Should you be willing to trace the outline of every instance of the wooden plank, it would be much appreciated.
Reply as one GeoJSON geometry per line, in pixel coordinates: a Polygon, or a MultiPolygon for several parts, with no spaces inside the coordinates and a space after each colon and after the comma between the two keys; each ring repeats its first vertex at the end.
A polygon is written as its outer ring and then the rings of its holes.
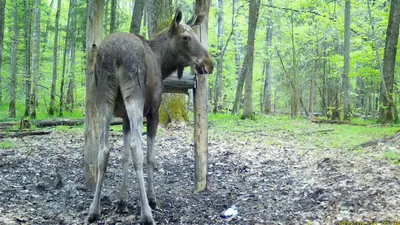
{"type": "Polygon", "coordinates": [[[183,71],[183,75],[181,79],[178,79],[176,73],[168,77],[163,81],[164,85],[164,93],[187,93],[188,89],[194,89],[195,87],[195,76],[189,73],[183,71]]]}

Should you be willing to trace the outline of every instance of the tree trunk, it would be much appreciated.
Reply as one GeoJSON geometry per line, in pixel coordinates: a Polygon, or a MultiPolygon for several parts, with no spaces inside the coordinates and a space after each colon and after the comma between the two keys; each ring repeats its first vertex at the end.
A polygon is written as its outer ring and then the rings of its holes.
{"type": "MultiPolygon", "coordinates": [[[[169,123],[185,123],[188,121],[187,102],[185,99],[185,95],[179,94],[163,94],[163,99],[159,111],[160,119],[160,123],[165,125],[169,123]]],[[[161,31],[170,26],[171,18],[170,11],[170,4],[169,0],[154,0],[154,4],[151,8],[155,9],[154,18],[151,18],[154,29],[151,33],[155,34],[161,31]]]]}
{"type": "Polygon", "coordinates": [[[55,108],[56,83],[57,85],[57,61],[58,41],[58,31],[60,14],[61,2],[61,0],[58,0],[57,7],[55,23],[55,31],[53,51],[53,75],[52,80],[51,97],[50,104],[49,113],[51,116],[54,115],[55,108]]]}
{"type": "MultiPolygon", "coordinates": [[[[272,76],[272,69],[271,65],[272,53],[271,45],[272,46],[273,29],[272,18],[272,11],[273,10],[269,9],[268,21],[267,25],[266,38],[265,43],[266,41],[266,51],[268,55],[266,60],[265,63],[265,72],[266,76],[265,77],[263,101],[262,104],[263,105],[262,110],[263,113],[267,114],[271,113],[271,98],[272,76]]],[[[269,0],[269,4],[273,6],[273,1],[269,0]]]]}
{"type": "Polygon", "coordinates": [[[237,86],[236,91],[235,99],[233,108],[232,113],[235,115],[239,114],[242,97],[243,88],[245,80],[245,74],[247,69],[245,65],[246,65],[248,60],[248,56],[247,53],[243,61],[243,65],[239,74],[237,86]]]}
{"type": "MultiPolygon", "coordinates": [[[[240,42],[241,37],[240,32],[236,29],[234,29],[234,33],[235,49],[235,62],[237,78],[239,79],[241,72],[241,67],[240,65],[242,52],[242,45],[240,42]]],[[[238,4],[239,0],[233,0],[232,4],[233,10],[235,13],[236,16],[238,13],[238,4]]],[[[237,20],[236,22],[236,17],[234,17],[233,20],[235,20],[235,24],[238,24],[237,20]]],[[[237,27],[236,25],[235,27],[237,27]]]]}
{"type": "Polygon", "coordinates": [[[157,0],[147,0],[147,2],[145,6],[146,8],[147,19],[146,19],[148,30],[148,37],[150,38],[153,36],[155,28],[155,20],[156,20],[155,16],[156,10],[154,7],[156,3],[154,2],[157,0]]]}
{"type": "Polygon", "coordinates": [[[224,10],[224,6],[223,8],[224,1],[222,0],[218,0],[218,53],[219,55],[217,67],[217,73],[215,79],[215,90],[214,103],[214,107],[213,112],[216,113],[221,109],[221,106],[220,101],[222,97],[222,86],[223,58],[223,53],[222,55],[223,47],[224,25],[224,16],[223,18],[224,10]]]}
{"type": "Polygon", "coordinates": [[[350,26],[351,20],[350,15],[351,7],[350,0],[346,0],[345,5],[345,24],[344,45],[344,70],[342,79],[343,99],[343,119],[346,120],[350,120],[351,118],[350,94],[350,83],[349,79],[350,65],[350,26]]]}
{"type": "Polygon", "coordinates": [[[355,108],[360,109],[362,109],[364,106],[364,85],[363,78],[359,76],[359,77],[356,78],[356,84],[357,88],[356,90],[357,96],[356,101],[355,108]]]}
{"type": "Polygon", "coordinates": [[[31,5],[29,0],[24,0],[24,29],[25,57],[25,89],[25,108],[24,117],[25,117],[29,116],[30,112],[30,102],[31,80],[31,28],[31,16],[32,18],[31,9],[31,5]]]}
{"type": "Polygon", "coordinates": [[[292,73],[293,73],[291,81],[292,85],[291,96],[291,118],[295,118],[297,117],[299,101],[300,97],[299,94],[299,90],[297,76],[297,65],[295,47],[294,32],[293,28],[294,26],[293,15],[293,11],[291,14],[291,33],[292,53],[292,62],[293,66],[292,69],[292,73]]]}
{"type": "Polygon", "coordinates": [[[16,116],[16,110],[15,106],[16,102],[16,85],[17,63],[17,58],[18,26],[18,9],[17,0],[12,1],[13,5],[13,9],[12,13],[13,21],[13,29],[12,27],[13,33],[11,47],[11,65],[10,88],[10,93],[9,112],[9,118],[15,118],[16,116]]]}
{"type": "Polygon", "coordinates": [[[386,34],[386,38],[384,54],[382,73],[382,80],[380,92],[379,123],[387,123],[398,122],[398,117],[396,107],[393,100],[394,90],[394,75],[397,49],[399,32],[400,14],[400,0],[392,0],[391,3],[390,8],[388,25],[386,34]]]}
{"type": "Polygon", "coordinates": [[[135,3],[133,8],[132,19],[130,27],[130,33],[137,34],[139,34],[140,31],[143,14],[144,7],[145,3],[145,0],[135,0],[135,3]]]}
{"type": "Polygon", "coordinates": [[[32,40],[33,52],[31,60],[31,66],[32,64],[31,71],[31,84],[30,105],[30,117],[33,119],[37,118],[36,117],[36,80],[39,76],[40,54],[40,0],[34,0],[33,17],[33,31],[32,40]]]}
{"type": "Polygon", "coordinates": [[[2,103],[3,94],[2,89],[2,76],[1,72],[2,64],[3,48],[4,38],[4,34],[5,16],[5,8],[6,0],[0,0],[0,106],[2,103]]]}
{"type": "Polygon", "coordinates": [[[50,29],[51,23],[51,13],[53,8],[54,0],[51,0],[51,2],[48,10],[44,10],[48,12],[46,12],[46,17],[47,19],[46,26],[44,34],[44,44],[42,49],[42,53],[44,53],[48,47],[48,34],[50,29]]]}
{"type": "Polygon", "coordinates": [[[316,78],[316,74],[317,60],[314,60],[312,70],[310,86],[310,93],[309,114],[312,119],[314,117],[314,113],[315,97],[316,78]]]}
{"type": "Polygon", "coordinates": [[[247,42],[247,50],[248,60],[245,66],[249,69],[246,70],[245,79],[245,88],[244,109],[242,118],[253,118],[252,111],[252,103],[253,105],[252,96],[253,92],[252,88],[253,74],[254,49],[254,43],[258,17],[260,5],[260,0],[250,0],[249,13],[248,39],[247,42]]]}
{"type": "Polygon", "coordinates": [[[66,103],[69,106],[67,107],[69,111],[73,111],[74,107],[74,99],[75,77],[75,59],[76,31],[76,10],[77,0],[70,0],[71,21],[70,22],[70,50],[69,71],[69,81],[67,94],[66,103]]]}
{"type": "Polygon", "coordinates": [[[96,95],[94,72],[94,61],[97,50],[96,49],[101,43],[103,36],[103,26],[102,26],[104,7],[104,0],[88,0],[87,11],[88,9],[86,28],[86,95],[85,118],[85,130],[84,134],[85,140],[85,152],[84,156],[85,176],[85,184],[88,189],[94,190],[97,177],[97,164],[98,146],[99,130],[98,126],[99,122],[99,117],[95,103],[96,95]]]}
{"type": "Polygon", "coordinates": [[[116,10],[117,0],[110,0],[111,2],[111,11],[110,28],[110,34],[115,32],[116,28],[116,17],[117,12],[116,10]]]}

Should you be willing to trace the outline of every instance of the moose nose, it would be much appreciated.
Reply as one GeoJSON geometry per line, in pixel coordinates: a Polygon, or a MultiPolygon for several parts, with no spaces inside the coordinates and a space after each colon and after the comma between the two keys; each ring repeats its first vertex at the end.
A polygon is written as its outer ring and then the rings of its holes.
{"type": "Polygon", "coordinates": [[[203,67],[206,73],[208,74],[212,74],[213,72],[213,61],[211,57],[209,56],[211,55],[207,55],[203,60],[203,67]]]}

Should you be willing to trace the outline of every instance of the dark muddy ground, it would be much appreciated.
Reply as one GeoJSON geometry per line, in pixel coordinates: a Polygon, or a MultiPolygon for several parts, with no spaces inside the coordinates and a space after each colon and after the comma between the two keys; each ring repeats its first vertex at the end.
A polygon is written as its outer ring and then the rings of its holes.
{"type": "MultiPolygon", "coordinates": [[[[192,129],[188,127],[182,129],[162,129],[157,139],[157,155],[156,192],[160,208],[153,214],[158,224],[334,224],[340,221],[400,221],[400,167],[395,164],[363,154],[331,149],[303,149],[296,147],[296,140],[255,132],[247,134],[248,138],[238,138],[244,134],[226,137],[210,135],[208,191],[200,194],[193,194],[194,164],[193,144],[191,139],[192,129]],[[239,216],[228,222],[224,221],[218,216],[225,206],[235,205],[239,211],[239,216]]],[[[60,132],[54,131],[49,135],[9,139],[16,147],[0,150],[0,224],[83,224],[93,195],[83,188],[83,132],[60,132]]],[[[103,190],[101,203],[102,219],[98,224],[138,224],[140,212],[137,184],[133,168],[130,172],[129,199],[129,213],[123,215],[115,212],[116,203],[121,177],[121,161],[122,139],[119,132],[115,132],[110,141],[111,153],[103,190]]],[[[382,146],[371,147],[370,151],[378,151],[382,146]]],[[[400,145],[392,143],[390,147],[399,149],[400,145]]]]}

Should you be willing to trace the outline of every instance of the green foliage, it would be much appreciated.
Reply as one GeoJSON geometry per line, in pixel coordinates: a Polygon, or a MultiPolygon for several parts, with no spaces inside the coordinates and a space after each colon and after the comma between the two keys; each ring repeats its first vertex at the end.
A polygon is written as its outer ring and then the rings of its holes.
{"type": "MultiPolygon", "coordinates": [[[[310,79],[313,67],[313,62],[317,60],[316,73],[317,96],[315,111],[322,111],[321,93],[325,82],[326,87],[340,90],[343,70],[344,1],[300,0],[273,1],[274,8],[267,7],[269,1],[262,1],[256,34],[253,76],[253,110],[259,112],[263,93],[265,77],[263,65],[269,58],[272,66],[272,94],[277,89],[277,96],[274,102],[279,112],[289,112],[291,88],[289,82],[295,73],[299,83],[302,99],[307,108],[309,101],[310,79]],[[267,48],[265,42],[267,23],[271,11],[273,26],[272,47],[267,48]],[[276,49],[280,52],[288,76],[284,73],[281,62],[277,56],[276,49]],[[292,21],[295,53],[295,63],[293,62],[292,41],[292,21]]],[[[357,90],[356,77],[362,77],[364,88],[364,101],[374,101],[373,96],[379,96],[380,79],[379,70],[375,54],[375,47],[372,39],[367,7],[364,1],[352,1],[351,18],[351,57],[350,61],[351,97],[353,106],[358,95],[357,90]]],[[[223,70],[223,109],[232,109],[237,85],[237,71],[242,66],[247,43],[248,13],[249,1],[237,0],[236,10],[233,14],[232,1],[224,1],[224,26],[223,43],[225,44],[232,29],[232,18],[234,22],[234,33],[226,49],[223,70]],[[237,57],[240,58],[239,65],[235,62],[237,57]]],[[[38,104],[37,111],[38,119],[46,119],[50,100],[50,91],[52,80],[52,59],[54,36],[54,25],[56,10],[56,1],[41,1],[41,37],[40,76],[38,80],[38,104]]],[[[65,111],[64,117],[80,118],[84,115],[85,95],[85,73],[86,1],[78,0],[76,9],[77,23],[75,63],[72,68],[75,72],[74,107],[71,112],[65,111]]],[[[3,98],[0,105],[0,121],[7,121],[9,92],[11,43],[13,19],[11,15],[13,5],[12,1],[6,1],[5,35],[1,73],[3,82],[1,87],[3,98]]],[[[26,63],[24,52],[26,48],[24,38],[25,33],[24,24],[24,0],[17,0],[19,33],[17,51],[17,118],[21,118],[25,109],[24,100],[26,92],[25,87],[26,63]]],[[[371,9],[375,22],[375,29],[378,37],[379,53],[382,59],[388,20],[389,4],[384,0],[377,0],[371,9]]],[[[59,108],[59,101],[64,48],[66,44],[66,37],[69,5],[69,1],[63,1],[61,8],[58,57],[58,70],[56,105],[59,108]]],[[[216,64],[220,53],[218,49],[217,14],[218,9],[216,1],[212,1],[209,17],[209,50],[216,64]]],[[[117,31],[128,32],[132,13],[132,0],[119,0],[117,10],[117,31]]],[[[193,15],[193,0],[174,0],[172,5],[181,7],[186,21],[193,15]]],[[[209,76],[210,100],[214,93],[215,75],[209,76]]],[[[358,107],[358,112],[366,115],[374,113],[375,109],[367,109],[358,107]]],[[[65,83],[65,97],[70,78],[66,68],[65,83]]],[[[326,100],[327,108],[334,107],[331,95],[326,100]]],[[[110,15],[107,15],[108,19],[105,29],[105,36],[109,31],[110,15]]],[[[141,34],[147,34],[147,27],[144,22],[141,29],[141,34]]],[[[396,70],[396,82],[400,79],[396,70]]],[[[396,56],[400,61],[400,53],[396,56]]],[[[398,84],[395,90],[400,90],[398,84]]]]}

